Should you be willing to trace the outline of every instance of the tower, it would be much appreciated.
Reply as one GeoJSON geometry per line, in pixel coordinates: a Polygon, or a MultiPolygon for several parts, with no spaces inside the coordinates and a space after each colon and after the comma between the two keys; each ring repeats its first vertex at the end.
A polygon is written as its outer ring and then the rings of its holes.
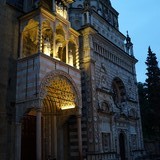
{"type": "Polygon", "coordinates": [[[2,64],[1,69],[3,77],[0,83],[5,94],[0,94],[1,102],[0,114],[2,121],[0,127],[5,129],[0,134],[0,159],[27,160],[35,160],[56,159],[60,160],[95,159],[135,159],[140,156],[143,148],[143,142],[141,126],[141,120],[138,99],[136,82],[135,65],[137,61],[131,51],[133,46],[129,35],[125,36],[119,31],[118,22],[118,13],[112,6],[110,0],[50,0],[14,0],[16,1],[7,0],[0,3],[0,15],[4,21],[4,25],[0,24],[0,28],[5,31],[0,33],[4,39],[0,43],[2,54],[2,64]]]}
{"type": "Polygon", "coordinates": [[[117,157],[121,159],[134,159],[139,156],[141,156],[141,151],[143,150],[143,146],[140,110],[138,102],[137,84],[135,70],[135,65],[137,61],[133,54],[133,45],[127,32],[126,38],[119,30],[118,17],[118,13],[112,6],[110,1],[96,0],[85,0],[83,1],[76,1],[71,5],[69,15],[71,23],[73,28],[78,29],[81,34],[80,39],[80,68],[82,72],[82,100],[83,104],[82,111],[84,119],[84,123],[86,128],[86,135],[83,134],[85,144],[83,149],[85,154],[88,159],[91,158],[98,159],[99,156],[102,159],[113,159],[117,157]],[[136,154],[135,150],[139,150],[136,154]]]}

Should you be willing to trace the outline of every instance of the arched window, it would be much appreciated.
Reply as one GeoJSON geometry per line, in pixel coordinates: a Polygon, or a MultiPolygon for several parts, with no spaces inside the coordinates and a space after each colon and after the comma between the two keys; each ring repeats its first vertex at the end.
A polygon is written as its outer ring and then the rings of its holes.
{"type": "Polygon", "coordinates": [[[115,104],[119,105],[123,102],[125,102],[126,98],[126,94],[125,87],[121,79],[117,77],[117,78],[114,79],[112,83],[113,98],[113,99],[115,103],[115,104]]]}
{"type": "Polygon", "coordinates": [[[23,57],[25,57],[29,56],[38,52],[38,24],[40,24],[36,21],[32,19],[30,20],[29,20],[28,24],[27,24],[22,33],[22,38],[23,44],[22,53],[23,57]]]}
{"type": "Polygon", "coordinates": [[[54,53],[52,53],[53,47],[52,49],[53,37],[53,31],[50,25],[50,22],[47,20],[45,20],[42,24],[42,42],[43,40],[42,45],[42,47],[43,53],[49,56],[50,56],[54,53]]]}
{"type": "Polygon", "coordinates": [[[69,49],[68,56],[68,64],[70,64],[72,66],[76,66],[76,47],[75,43],[74,43],[71,41],[69,41],[68,46],[68,51],[69,49]]]}

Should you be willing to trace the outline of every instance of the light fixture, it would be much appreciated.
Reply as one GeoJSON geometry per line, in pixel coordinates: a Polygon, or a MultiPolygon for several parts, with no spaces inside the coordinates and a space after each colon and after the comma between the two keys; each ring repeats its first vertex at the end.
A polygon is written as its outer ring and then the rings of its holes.
{"type": "Polygon", "coordinates": [[[63,105],[61,106],[61,110],[64,110],[76,108],[75,107],[74,103],[73,105],[63,105]]]}

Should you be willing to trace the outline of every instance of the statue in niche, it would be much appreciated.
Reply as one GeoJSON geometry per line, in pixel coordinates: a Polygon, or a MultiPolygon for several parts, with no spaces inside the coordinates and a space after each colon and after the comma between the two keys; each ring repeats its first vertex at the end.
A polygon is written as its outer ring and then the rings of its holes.
{"type": "Polygon", "coordinates": [[[43,51],[44,53],[45,54],[49,56],[50,56],[51,52],[51,46],[48,36],[44,41],[44,47],[43,51]]]}
{"type": "Polygon", "coordinates": [[[65,6],[63,12],[63,16],[66,20],[67,18],[67,10],[65,6]]]}
{"type": "Polygon", "coordinates": [[[69,59],[68,60],[70,65],[73,66],[73,55],[72,50],[69,50],[69,54],[67,55],[69,55],[69,59]]]}
{"type": "Polygon", "coordinates": [[[59,4],[56,0],[56,12],[60,15],[66,19],[67,19],[67,7],[62,3],[60,2],[59,4]]]}
{"type": "Polygon", "coordinates": [[[62,44],[63,43],[60,42],[56,43],[55,55],[56,56],[54,57],[59,59],[60,58],[59,55],[60,49],[62,48],[62,44]]]}
{"type": "Polygon", "coordinates": [[[60,1],[60,3],[56,5],[56,12],[62,16],[63,16],[63,7],[61,3],[60,1]]]}
{"type": "Polygon", "coordinates": [[[98,14],[102,16],[102,12],[101,9],[99,9],[97,10],[98,14]]]}

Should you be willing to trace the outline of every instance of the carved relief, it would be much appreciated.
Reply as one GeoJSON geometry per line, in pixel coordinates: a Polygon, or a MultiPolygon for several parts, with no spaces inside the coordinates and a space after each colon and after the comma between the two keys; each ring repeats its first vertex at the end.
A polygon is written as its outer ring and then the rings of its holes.
{"type": "Polygon", "coordinates": [[[56,0],[56,12],[61,16],[66,19],[68,18],[67,8],[63,3],[59,2],[59,4],[56,0]]]}
{"type": "Polygon", "coordinates": [[[104,101],[104,102],[101,103],[98,110],[99,112],[108,113],[110,112],[110,109],[108,103],[104,101]]]}
{"type": "Polygon", "coordinates": [[[43,80],[42,80],[40,92],[40,96],[42,99],[49,100],[51,104],[51,102],[55,103],[60,107],[62,107],[66,105],[75,105],[81,108],[81,95],[74,82],[69,76],[69,75],[62,71],[53,71],[55,72],[51,72],[46,76],[45,76],[43,80]]]}
{"type": "Polygon", "coordinates": [[[132,148],[134,151],[137,147],[137,138],[136,134],[131,134],[131,140],[132,148]]]}
{"type": "Polygon", "coordinates": [[[28,22],[28,23],[26,27],[24,29],[22,33],[23,37],[23,48],[22,53],[24,57],[31,55],[38,52],[38,27],[39,23],[36,21],[32,19],[28,22]]]}
{"type": "Polygon", "coordinates": [[[109,87],[108,84],[107,72],[105,67],[103,63],[101,65],[100,72],[100,76],[99,83],[98,87],[105,90],[109,90],[108,87],[109,87]]]}
{"type": "Polygon", "coordinates": [[[113,94],[112,92],[113,96],[113,99],[116,106],[121,109],[122,108],[126,105],[124,105],[126,101],[126,94],[125,87],[122,81],[118,77],[114,79],[112,83],[112,90],[113,94]]]}

